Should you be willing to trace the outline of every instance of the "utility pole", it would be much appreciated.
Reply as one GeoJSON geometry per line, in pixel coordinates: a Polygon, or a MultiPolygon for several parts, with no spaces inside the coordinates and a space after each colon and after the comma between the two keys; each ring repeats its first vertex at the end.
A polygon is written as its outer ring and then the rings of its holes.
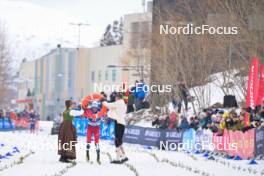
{"type": "Polygon", "coordinates": [[[146,6],[146,0],[142,0],[143,13],[147,12],[146,11],[145,4],[146,6]]]}
{"type": "Polygon", "coordinates": [[[70,23],[70,25],[72,25],[76,27],[78,27],[78,44],[77,48],[80,48],[80,44],[81,34],[81,27],[84,26],[88,26],[91,24],[85,23],[70,23]]]}

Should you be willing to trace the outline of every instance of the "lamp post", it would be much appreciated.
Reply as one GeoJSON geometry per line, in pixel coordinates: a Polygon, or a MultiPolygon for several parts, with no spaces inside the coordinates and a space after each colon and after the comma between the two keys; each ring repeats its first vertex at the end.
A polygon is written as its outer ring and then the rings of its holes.
{"type": "Polygon", "coordinates": [[[81,34],[81,27],[84,26],[88,26],[91,24],[85,23],[70,23],[70,25],[72,25],[76,27],[78,27],[78,44],[77,48],[80,48],[80,44],[81,34]]]}
{"type": "Polygon", "coordinates": [[[136,65],[109,65],[106,67],[111,68],[122,68],[123,70],[128,71],[131,69],[137,70],[139,73],[140,78],[143,82],[144,78],[144,66],[142,65],[134,66],[136,65]]]}

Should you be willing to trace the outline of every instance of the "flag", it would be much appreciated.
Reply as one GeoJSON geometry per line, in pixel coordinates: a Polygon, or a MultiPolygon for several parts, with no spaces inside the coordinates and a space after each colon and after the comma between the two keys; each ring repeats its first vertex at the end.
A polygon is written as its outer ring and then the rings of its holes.
{"type": "MultiPolygon", "coordinates": [[[[251,107],[251,109],[255,109],[256,104],[257,105],[259,89],[259,80],[258,73],[259,59],[256,57],[252,59],[252,62],[250,66],[248,78],[247,92],[246,101],[246,105],[247,107],[251,107]]],[[[250,123],[250,119],[248,114],[247,114],[244,120],[245,124],[245,126],[249,126],[250,123]]]]}
{"type": "Polygon", "coordinates": [[[259,84],[258,99],[258,104],[256,105],[261,105],[262,101],[262,100],[264,97],[264,65],[261,65],[260,68],[260,75],[259,84]]]}

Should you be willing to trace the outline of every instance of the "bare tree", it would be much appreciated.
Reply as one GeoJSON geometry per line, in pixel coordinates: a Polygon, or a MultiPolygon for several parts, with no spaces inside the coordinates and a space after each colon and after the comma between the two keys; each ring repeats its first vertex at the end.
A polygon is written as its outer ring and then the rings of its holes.
{"type": "Polygon", "coordinates": [[[11,78],[11,57],[10,52],[8,46],[7,37],[4,25],[0,21],[0,98],[0,107],[6,105],[6,103],[9,103],[10,101],[7,96],[8,91],[11,78]]]}
{"type": "MultiPolygon", "coordinates": [[[[167,4],[160,0],[155,0],[153,11],[154,15],[152,40],[151,81],[160,84],[171,84],[176,85],[179,81],[184,82],[187,88],[192,91],[195,96],[199,108],[209,107],[211,98],[214,94],[206,84],[212,81],[212,74],[217,73],[221,73],[223,80],[214,80],[225,95],[240,91],[241,99],[243,99],[246,92],[246,77],[250,60],[253,56],[258,56],[263,60],[263,48],[264,36],[263,28],[255,25],[259,23],[264,23],[260,20],[264,15],[264,1],[252,0],[253,1],[241,0],[205,0],[197,1],[193,0],[187,1],[174,1],[178,4],[167,4]],[[237,26],[239,33],[235,35],[212,35],[208,34],[200,35],[160,35],[160,24],[166,24],[172,26],[181,26],[190,23],[198,26],[205,24],[216,27],[221,26],[237,26]]],[[[174,91],[170,94],[162,95],[153,94],[152,101],[153,106],[159,105],[160,106],[171,100],[175,95],[174,91]]]]}

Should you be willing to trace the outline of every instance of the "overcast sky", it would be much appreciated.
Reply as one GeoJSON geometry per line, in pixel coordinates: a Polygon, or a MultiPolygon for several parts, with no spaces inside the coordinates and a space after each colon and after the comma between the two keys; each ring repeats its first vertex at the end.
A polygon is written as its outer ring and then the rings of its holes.
{"type": "Polygon", "coordinates": [[[90,26],[82,28],[81,33],[82,38],[80,43],[84,46],[89,47],[95,46],[98,42],[105,29],[106,26],[114,20],[118,19],[126,14],[138,12],[142,12],[142,0],[0,0],[0,21],[4,23],[10,37],[11,44],[16,50],[18,57],[32,57],[28,59],[32,59],[41,55],[51,48],[52,48],[62,41],[65,46],[70,43],[75,45],[77,45],[78,34],[77,30],[78,29],[68,24],[72,22],[76,23],[81,22],[90,24],[90,26]]]}

